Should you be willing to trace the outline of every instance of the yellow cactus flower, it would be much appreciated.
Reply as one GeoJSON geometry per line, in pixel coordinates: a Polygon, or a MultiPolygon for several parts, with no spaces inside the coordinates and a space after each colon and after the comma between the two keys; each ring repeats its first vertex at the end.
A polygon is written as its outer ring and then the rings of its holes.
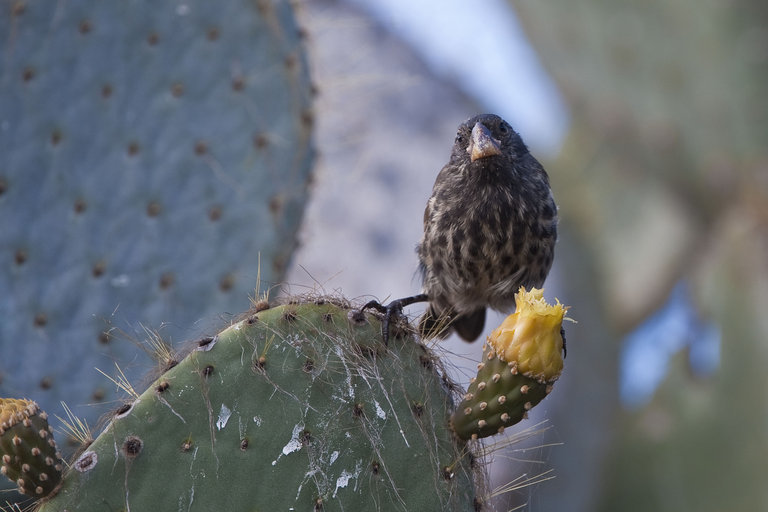
{"type": "Polygon", "coordinates": [[[0,398],[0,429],[4,429],[9,428],[22,420],[38,413],[39,409],[36,403],[30,400],[22,399],[0,398]]]}
{"type": "Polygon", "coordinates": [[[516,295],[516,311],[507,317],[497,329],[488,337],[488,342],[500,359],[516,365],[517,371],[526,376],[545,382],[552,382],[560,376],[563,368],[563,353],[564,341],[561,333],[562,323],[568,308],[558,301],[553,305],[546,302],[543,297],[543,290],[534,288],[527,292],[522,286],[516,295]]]}

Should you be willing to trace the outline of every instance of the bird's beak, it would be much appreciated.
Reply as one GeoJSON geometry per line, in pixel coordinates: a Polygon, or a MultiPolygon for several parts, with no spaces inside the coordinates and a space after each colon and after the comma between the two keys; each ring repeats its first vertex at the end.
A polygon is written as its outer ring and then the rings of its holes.
{"type": "Polygon", "coordinates": [[[495,155],[499,155],[502,153],[501,148],[501,142],[493,138],[488,128],[478,121],[472,129],[470,142],[466,151],[470,154],[472,162],[479,159],[495,155]]]}

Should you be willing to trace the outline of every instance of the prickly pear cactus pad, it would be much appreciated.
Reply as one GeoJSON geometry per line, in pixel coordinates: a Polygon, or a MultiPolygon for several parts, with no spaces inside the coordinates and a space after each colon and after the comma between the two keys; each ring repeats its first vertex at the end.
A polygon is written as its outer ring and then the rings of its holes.
{"type": "Polygon", "coordinates": [[[558,302],[554,305],[548,304],[543,298],[543,291],[535,288],[528,292],[522,287],[516,295],[516,311],[507,317],[489,337],[483,349],[483,361],[479,363],[477,376],[472,380],[467,393],[452,417],[452,424],[458,436],[463,439],[474,439],[486,437],[500,432],[523,419],[528,411],[551,392],[553,383],[559,378],[563,367],[564,342],[562,324],[567,308],[558,302]]]}
{"type": "Polygon", "coordinates": [[[47,497],[61,480],[63,463],[53,438],[53,431],[48,424],[46,413],[40,410],[36,403],[28,400],[0,399],[0,472],[18,485],[18,491],[39,498],[47,497]]]}
{"type": "Polygon", "coordinates": [[[40,507],[40,511],[167,510],[204,511],[217,510],[380,511],[464,511],[481,509],[484,495],[478,496],[475,480],[476,464],[465,443],[454,436],[448,423],[453,404],[451,386],[438,370],[439,363],[430,351],[409,336],[390,339],[388,347],[383,344],[379,319],[323,299],[312,303],[289,304],[253,313],[212,338],[203,339],[187,357],[155,381],[150,388],[115,415],[103,433],[73,463],[58,494],[40,507]]]}
{"type": "Polygon", "coordinates": [[[160,329],[163,336],[176,341],[193,338],[224,311],[233,311],[262,282],[261,291],[280,281],[291,253],[306,197],[311,160],[310,86],[299,34],[288,0],[189,0],[178,2],[76,0],[57,2],[0,1],[0,325],[0,393],[34,396],[44,409],[53,410],[63,400],[92,422],[105,410],[84,405],[112,399],[113,389],[93,367],[108,369],[118,360],[132,379],[149,363],[136,345],[114,334],[119,329],[138,339],[141,325],[160,329]]]}

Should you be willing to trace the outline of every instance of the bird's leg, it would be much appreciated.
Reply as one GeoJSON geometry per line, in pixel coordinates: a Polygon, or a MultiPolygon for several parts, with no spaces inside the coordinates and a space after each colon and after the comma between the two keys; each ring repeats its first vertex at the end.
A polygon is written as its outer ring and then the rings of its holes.
{"type": "Polygon", "coordinates": [[[367,309],[375,309],[384,315],[382,322],[382,334],[385,345],[388,345],[389,333],[389,327],[390,321],[393,316],[401,314],[403,307],[419,302],[425,302],[429,300],[428,295],[424,293],[394,300],[385,305],[380,304],[376,299],[370,301],[360,308],[361,313],[367,309]]]}

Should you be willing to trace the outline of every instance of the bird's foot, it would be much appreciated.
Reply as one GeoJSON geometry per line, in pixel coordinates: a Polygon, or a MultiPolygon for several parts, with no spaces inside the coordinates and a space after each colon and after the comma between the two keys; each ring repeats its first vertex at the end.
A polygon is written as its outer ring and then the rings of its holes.
{"type": "Polygon", "coordinates": [[[360,311],[363,312],[367,309],[374,309],[383,314],[382,325],[382,334],[385,345],[388,345],[390,326],[392,318],[401,316],[404,307],[418,302],[425,302],[429,300],[427,294],[418,294],[418,295],[397,299],[390,302],[384,305],[375,300],[370,301],[360,308],[360,311]]]}

